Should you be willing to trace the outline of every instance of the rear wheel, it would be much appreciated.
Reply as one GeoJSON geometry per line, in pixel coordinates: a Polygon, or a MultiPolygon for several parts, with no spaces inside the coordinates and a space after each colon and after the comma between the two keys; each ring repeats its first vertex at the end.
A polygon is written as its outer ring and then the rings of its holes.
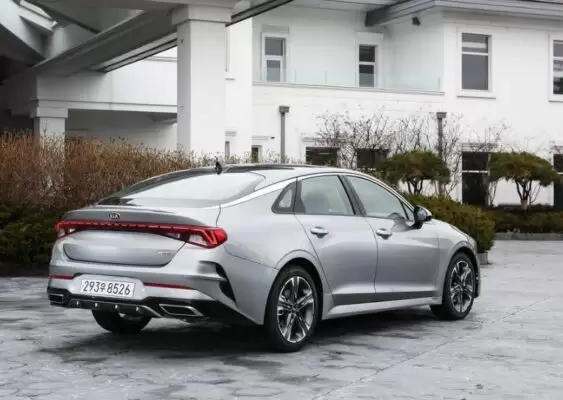
{"type": "Polygon", "coordinates": [[[464,319],[470,312],[473,306],[476,283],[475,268],[470,258],[466,255],[462,253],[457,253],[451,260],[445,280],[444,284],[442,304],[435,306],[431,306],[431,311],[439,318],[445,320],[457,320],[464,319]]]}
{"type": "Polygon", "coordinates": [[[281,352],[294,352],[300,350],[305,344],[313,333],[320,313],[319,306],[319,295],[314,281],[306,270],[299,266],[290,266],[281,272],[273,284],[268,301],[265,321],[265,325],[272,347],[281,352]]]}
{"type": "Polygon", "coordinates": [[[92,310],[92,313],[96,322],[97,322],[99,326],[106,330],[115,334],[128,335],[139,333],[150,322],[151,318],[146,317],[126,315],[117,313],[92,310]]]}

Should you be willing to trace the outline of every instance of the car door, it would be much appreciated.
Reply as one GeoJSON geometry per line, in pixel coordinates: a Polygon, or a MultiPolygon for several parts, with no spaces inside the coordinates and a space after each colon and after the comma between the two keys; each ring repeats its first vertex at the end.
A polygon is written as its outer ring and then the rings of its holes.
{"type": "Polygon", "coordinates": [[[354,207],[350,196],[337,174],[307,177],[299,180],[295,207],[296,216],[302,225],[312,245],[321,264],[332,292],[335,305],[343,305],[356,304],[374,301],[375,290],[373,284],[375,277],[377,254],[377,243],[374,237],[370,226],[354,207]]]}
{"type": "Polygon", "coordinates": [[[432,222],[426,223],[419,227],[415,226],[413,211],[398,197],[394,193],[383,186],[369,179],[357,176],[347,175],[345,180],[351,192],[355,196],[364,215],[371,227],[378,244],[378,253],[377,270],[374,284],[377,298],[381,301],[405,299],[424,297],[433,297],[437,291],[437,278],[439,263],[439,242],[437,233],[433,226],[432,222]]]}

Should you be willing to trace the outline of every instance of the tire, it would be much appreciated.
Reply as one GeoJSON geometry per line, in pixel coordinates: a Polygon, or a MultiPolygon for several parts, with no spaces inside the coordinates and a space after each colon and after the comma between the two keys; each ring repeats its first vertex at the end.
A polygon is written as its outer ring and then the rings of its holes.
{"type": "Polygon", "coordinates": [[[275,280],[268,299],[264,327],[271,345],[276,351],[286,353],[299,351],[307,342],[313,334],[321,311],[319,307],[319,293],[314,281],[306,270],[299,266],[291,265],[283,270],[275,280]],[[297,282],[297,297],[292,290],[297,282]],[[278,307],[282,313],[278,318],[278,307]],[[288,331],[287,324],[291,324],[288,331]]]}
{"type": "Polygon", "coordinates": [[[444,283],[442,305],[431,306],[431,310],[435,316],[442,320],[460,320],[466,318],[473,306],[476,283],[475,267],[474,264],[468,256],[462,253],[456,253],[453,257],[449,264],[444,283]],[[460,302],[460,292],[462,297],[460,302]]]}
{"type": "Polygon", "coordinates": [[[151,318],[149,317],[123,316],[117,313],[92,310],[92,313],[95,320],[100,327],[112,333],[120,335],[130,335],[137,334],[150,323],[151,318]]]}

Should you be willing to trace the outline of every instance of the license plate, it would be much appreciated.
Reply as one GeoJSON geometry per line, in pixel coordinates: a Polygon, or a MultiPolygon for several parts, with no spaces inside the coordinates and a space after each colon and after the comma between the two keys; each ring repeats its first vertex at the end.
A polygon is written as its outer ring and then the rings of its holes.
{"type": "Polygon", "coordinates": [[[113,281],[90,279],[85,279],[81,281],[80,292],[85,294],[127,298],[132,297],[134,293],[135,284],[127,282],[113,281]]]}

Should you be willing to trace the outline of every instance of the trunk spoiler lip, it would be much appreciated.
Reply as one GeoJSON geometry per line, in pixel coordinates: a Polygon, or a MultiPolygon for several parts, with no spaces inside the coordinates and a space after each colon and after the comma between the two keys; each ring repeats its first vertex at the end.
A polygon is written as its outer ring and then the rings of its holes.
{"type": "MultiPolygon", "coordinates": [[[[192,216],[184,215],[177,210],[148,208],[125,206],[121,207],[117,206],[92,206],[77,209],[66,212],[59,219],[59,221],[82,221],[86,220],[104,222],[119,221],[127,223],[150,223],[173,225],[210,226],[209,222],[216,223],[217,218],[206,213],[200,216],[196,215],[192,216]],[[117,214],[117,218],[109,216],[113,213],[117,214]]],[[[220,207],[214,207],[218,212],[220,207]]]]}

